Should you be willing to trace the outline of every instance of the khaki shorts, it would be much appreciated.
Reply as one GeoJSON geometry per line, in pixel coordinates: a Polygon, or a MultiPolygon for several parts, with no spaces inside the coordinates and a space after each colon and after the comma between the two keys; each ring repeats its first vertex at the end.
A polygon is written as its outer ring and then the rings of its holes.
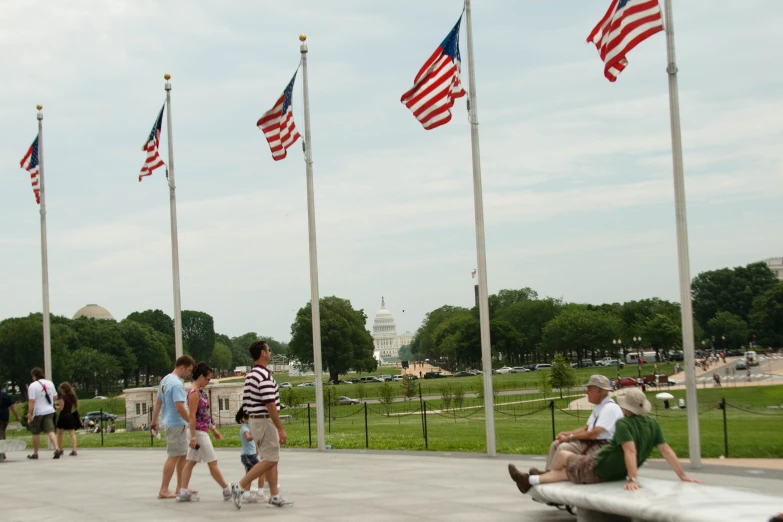
{"type": "Polygon", "coordinates": [[[43,432],[47,434],[55,431],[54,414],[50,414],[39,416],[35,416],[32,421],[29,425],[29,429],[33,435],[38,435],[43,432]]]}
{"type": "Polygon", "coordinates": [[[211,440],[207,432],[197,431],[196,434],[196,442],[199,446],[198,450],[189,447],[186,458],[191,461],[211,463],[217,461],[217,457],[211,440]]]}
{"type": "Polygon", "coordinates": [[[573,483],[578,484],[590,484],[602,482],[604,481],[595,474],[595,460],[594,455],[581,455],[571,456],[568,460],[566,470],[568,479],[573,483]]]}
{"type": "Polygon", "coordinates": [[[249,421],[250,432],[256,444],[257,453],[261,461],[272,462],[279,462],[280,446],[279,433],[272,420],[267,418],[251,418],[249,421]]]}
{"type": "Polygon", "coordinates": [[[189,447],[189,428],[185,425],[180,426],[167,426],[165,430],[168,457],[179,457],[184,456],[187,454],[189,447]]]}

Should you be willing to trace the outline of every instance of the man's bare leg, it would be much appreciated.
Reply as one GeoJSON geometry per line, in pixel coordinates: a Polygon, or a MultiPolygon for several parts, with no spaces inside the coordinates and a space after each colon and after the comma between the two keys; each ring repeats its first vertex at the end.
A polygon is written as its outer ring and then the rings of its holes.
{"type": "Polygon", "coordinates": [[[34,435],[32,436],[33,450],[33,454],[36,455],[38,454],[40,443],[40,435],[34,435]]]}
{"type": "Polygon", "coordinates": [[[273,467],[266,473],[266,477],[270,487],[270,496],[276,496],[279,494],[278,483],[278,464],[279,463],[275,462],[273,467]]]}
{"type": "Polygon", "coordinates": [[[158,497],[163,499],[168,498],[175,498],[177,493],[172,493],[169,489],[170,482],[174,473],[180,457],[168,457],[164,463],[162,481],[158,497]]]}
{"type": "MultiPolygon", "coordinates": [[[[272,462],[262,461],[257,464],[239,481],[239,485],[242,490],[248,491],[252,482],[261,476],[267,473],[271,468],[277,464],[277,462],[272,462]]],[[[270,489],[273,483],[270,480],[270,489]]]]}
{"type": "Polygon", "coordinates": [[[540,475],[539,476],[540,483],[550,483],[567,481],[569,480],[565,468],[560,470],[550,471],[540,475]]]}

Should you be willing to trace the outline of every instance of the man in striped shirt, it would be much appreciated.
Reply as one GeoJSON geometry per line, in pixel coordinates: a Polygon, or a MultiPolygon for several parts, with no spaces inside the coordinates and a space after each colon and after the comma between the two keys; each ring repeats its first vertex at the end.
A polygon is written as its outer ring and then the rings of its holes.
{"type": "Polygon", "coordinates": [[[264,474],[269,484],[271,497],[269,501],[270,507],[286,507],[294,504],[283,498],[278,489],[278,465],[281,444],[286,444],[287,435],[282,425],[279,415],[280,402],[278,386],[267,367],[271,359],[271,351],[265,340],[260,340],[251,344],[249,352],[256,364],[247,375],[245,381],[243,399],[243,407],[249,418],[250,433],[256,445],[256,450],[260,460],[238,483],[231,484],[232,499],[236,508],[240,510],[242,502],[254,502],[256,495],[250,495],[250,484],[264,474]]]}

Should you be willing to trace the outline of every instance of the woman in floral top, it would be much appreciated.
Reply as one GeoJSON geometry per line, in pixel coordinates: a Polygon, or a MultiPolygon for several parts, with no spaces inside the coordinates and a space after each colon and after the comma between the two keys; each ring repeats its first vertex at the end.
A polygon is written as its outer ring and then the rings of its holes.
{"type": "Polygon", "coordinates": [[[197,492],[187,488],[194,468],[198,462],[206,462],[213,478],[223,489],[223,500],[229,500],[231,496],[229,487],[217,465],[217,458],[209,434],[210,429],[216,440],[222,440],[222,435],[211,423],[209,398],[204,389],[210,382],[212,374],[210,366],[205,361],[196,365],[192,375],[192,384],[187,396],[187,401],[189,413],[190,445],[182,475],[182,486],[176,498],[177,501],[191,501],[198,500],[197,492]]]}

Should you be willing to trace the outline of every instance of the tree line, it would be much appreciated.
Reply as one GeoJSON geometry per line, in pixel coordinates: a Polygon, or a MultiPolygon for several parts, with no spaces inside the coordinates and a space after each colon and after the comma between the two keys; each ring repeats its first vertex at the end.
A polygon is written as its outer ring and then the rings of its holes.
{"type": "MultiPolygon", "coordinates": [[[[557,352],[569,360],[594,359],[606,356],[622,357],[631,350],[655,351],[661,359],[674,350],[680,350],[682,342],[681,312],[679,303],[653,298],[617,303],[594,305],[567,302],[561,299],[548,297],[542,298],[531,288],[501,290],[489,297],[490,333],[493,355],[508,363],[551,362],[557,352]]],[[[694,338],[697,349],[728,350],[750,345],[777,348],[783,346],[783,285],[765,263],[753,263],[744,267],[728,268],[700,273],[692,282],[694,322],[694,338]]],[[[410,356],[417,360],[438,360],[445,367],[481,367],[479,309],[445,305],[426,314],[410,346],[410,356]]]]}
{"type": "MultiPolygon", "coordinates": [[[[63,316],[50,315],[52,370],[55,382],[68,381],[80,389],[96,389],[100,394],[109,389],[116,389],[120,383],[125,387],[156,384],[154,377],[161,376],[171,371],[175,355],[173,319],[161,310],[133,312],[121,321],[84,318],[69,319],[63,316]]],[[[213,317],[205,312],[186,310],[182,312],[183,350],[199,361],[207,361],[218,371],[254,364],[247,351],[249,344],[261,337],[252,331],[234,338],[215,332],[213,317]]],[[[9,382],[23,390],[30,381],[30,369],[36,366],[43,367],[43,341],[42,314],[36,313],[25,317],[9,318],[0,322],[0,383],[9,382]]],[[[287,345],[265,336],[274,354],[287,353],[287,345]]]]}

